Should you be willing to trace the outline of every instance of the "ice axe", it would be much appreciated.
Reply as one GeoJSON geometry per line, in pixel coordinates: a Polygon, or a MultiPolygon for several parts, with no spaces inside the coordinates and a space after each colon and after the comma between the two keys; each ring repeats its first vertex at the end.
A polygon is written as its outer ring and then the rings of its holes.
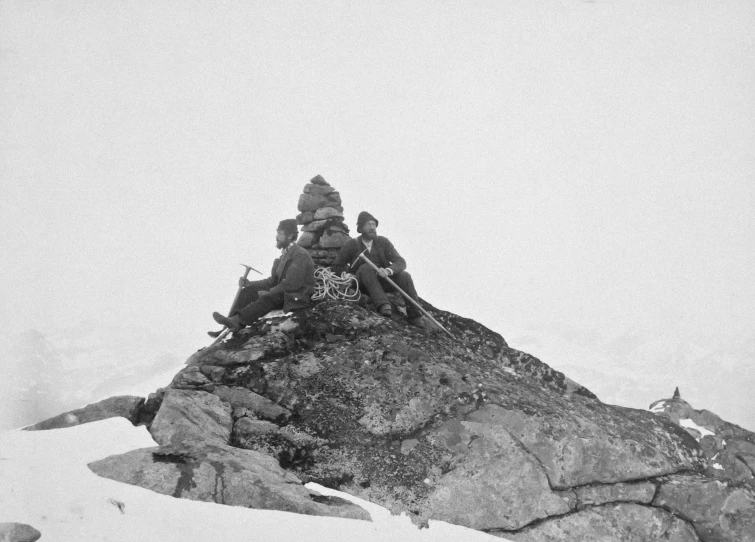
{"type": "MultiPolygon", "coordinates": [[[[446,333],[453,339],[457,339],[420,305],[405,292],[393,281],[387,277],[381,277],[388,282],[410,302],[416,307],[436,325],[446,333]]],[[[365,256],[364,251],[358,256],[361,258],[377,271],[380,277],[379,268],[374,263],[365,256]]]]}
{"type": "MultiPolygon", "coordinates": [[[[211,344],[214,344],[222,340],[229,331],[227,327],[219,332],[211,331],[207,333],[212,337],[214,337],[217,339],[211,344]]],[[[235,307],[241,292],[243,286],[239,285],[231,307],[228,312],[228,316],[230,317],[232,312],[235,307]]],[[[262,276],[262,273],[252,267],[245,264],[240,264],[245,268],[245,272],[241,278],[246,279],[250,271],[254,271],[262,276]]]]}

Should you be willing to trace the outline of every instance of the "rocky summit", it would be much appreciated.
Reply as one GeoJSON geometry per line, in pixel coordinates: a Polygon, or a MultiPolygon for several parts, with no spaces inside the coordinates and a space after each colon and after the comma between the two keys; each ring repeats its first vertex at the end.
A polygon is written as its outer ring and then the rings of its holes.
{"type": "Polygon", "coordinates": [[[363,304],[328,299],[292,315],[262,319],[227,341],[197,351],[169,385],[142,401],[131,397],[85,408],[36,427],[46,428],[120,415],[147,427],[159,446],[107,458],[89,465],[97,474],[177,497],[211,501],[223,504],[365,519],[370,516],[356,505],[310,492],[302,484],[312,481],[411,515],[419,526],[435,518],[517,541],[755,541],[755,495],[751,486],[753,433],[723,425],[714,428],[699,417],[654,405],[653,412],[603,404],[594,394],[532,356],[509,347],[502,336],[471,320],[422,304],[454,337],[406,324],[401,298],[393,297],[394,317],[384,318],[363,304]],[[711,461],[737,465],[727,479],[711,461]],[[739,463],[723,459],[723,445],[739,463]],[[699,428],[715,429],[712,442],[699,428]]]}

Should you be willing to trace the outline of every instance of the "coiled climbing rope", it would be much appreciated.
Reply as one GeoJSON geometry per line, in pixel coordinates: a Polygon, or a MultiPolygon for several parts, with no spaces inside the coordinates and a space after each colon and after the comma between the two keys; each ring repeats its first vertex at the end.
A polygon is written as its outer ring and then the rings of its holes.
{"type": "Polygon", "coordinates": [[[337,300],[358,301],[361,296],[358,282],[355,276],[347,273],[343,272],[340,277],[327,268],[318,266],[314,273],[315,282],[314,287],[313,301],[321,300],[328,297],[337,300]]]}

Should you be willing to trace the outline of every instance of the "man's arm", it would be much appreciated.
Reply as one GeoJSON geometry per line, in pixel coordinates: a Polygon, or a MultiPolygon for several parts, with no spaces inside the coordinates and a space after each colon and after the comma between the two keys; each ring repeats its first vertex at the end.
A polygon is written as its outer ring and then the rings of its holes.
{"type": "Polygon", "coordinates": [[[274,284],[274,279],[276,272],[276,268],[280,260],[279,258],[274,260],[272,267],[271,273],[270,277],[269,277],[255,281],[250,281],[244,277],[240,277],[239,282],[239,286],[242,287],[255,286],[257,290],[268,291],[274,284]]]}
{"type": "Polygon", "coordinates": [[[355,244],[353,240],[349,240],[341,247],[334,263],[330,267],[333,272],[339,275],[344,271],[350,272],[351,270],[347,268],[352,264],[354,258],[356,258],[358,253],[354,249],[355,244]]]}
{"type": "Polygon", "coordinates": [[[251,281],[243,277],[240,277],[239,282],[239,287],[246,287],[253,286],[260,290],[265,290],[269,289],[272,285],[273,281],[271,277],[266,278],[255,281],[251,281]]]}
{"type": "Polygon", "coordinates": [[[385,254],[390,264],[389,268],[394,275],[399,273],[405,270],[407,265],[405,259],[400,255],[391,242],[391,241],[383,237],[385,254]]]}

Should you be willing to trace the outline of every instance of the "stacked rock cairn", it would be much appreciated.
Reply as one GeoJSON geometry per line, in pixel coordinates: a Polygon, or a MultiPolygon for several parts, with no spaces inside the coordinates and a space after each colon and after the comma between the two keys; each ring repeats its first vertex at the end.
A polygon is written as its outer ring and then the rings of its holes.
{"type": "Polygon", "coordinates": [[[306,184],[298,202],[298,209],[301,213],[295,218],[302,227],[297,243],[304,248],[308,249],[316,265],[326,267],[333,264],[341,247],[350,239],[348,226],[344,222],[343,210],[340,195],[333,187],[328,184],[322,176],[318,175],[306,184]]]}

